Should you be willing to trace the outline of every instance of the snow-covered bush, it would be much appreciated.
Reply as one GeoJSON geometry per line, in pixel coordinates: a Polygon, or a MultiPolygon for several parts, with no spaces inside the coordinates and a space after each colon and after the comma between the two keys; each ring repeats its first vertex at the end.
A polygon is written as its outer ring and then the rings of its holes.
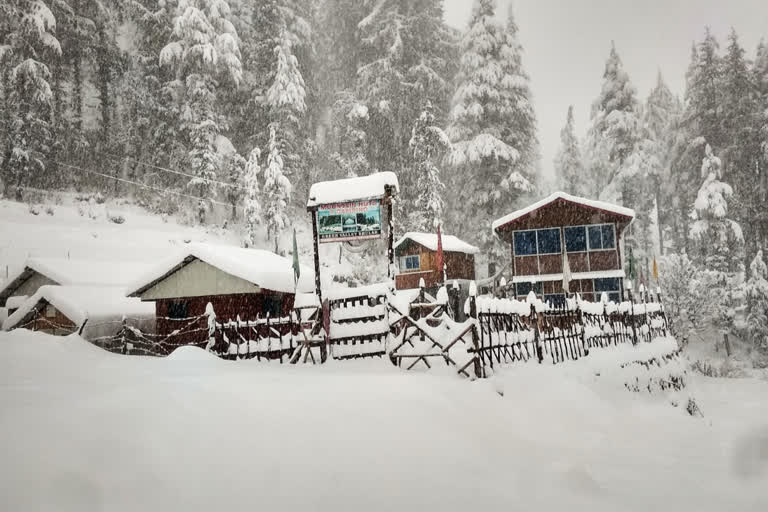
{"type": "Polygon", "coordinates": [[[29,204],[28,206],[28,210],[31,214],[36,216],[40,214],[40,206],[35,204],[29,204]]]}
{"type": "Polygon", "coordinates": [[[55,212],[53,206],[49,205],[45,208],[46,215],[53,216],[55,212]]]}
{"type": "Polygon", "coordinates": [[[768,267],[764,261],[762,251],[759,251],[750,265],[749,276],[745,287],[747,303],[747,330],[749,338],[755,348],[763,352],[768,352],[768,267]]]}
{"type": "Polygon", "coordinates": [[[107,219],[111,222],[117,224],[122,224],[126,222],[125,216],[119,213],[111,213],[107,211],[106,214],[107,219]]]}

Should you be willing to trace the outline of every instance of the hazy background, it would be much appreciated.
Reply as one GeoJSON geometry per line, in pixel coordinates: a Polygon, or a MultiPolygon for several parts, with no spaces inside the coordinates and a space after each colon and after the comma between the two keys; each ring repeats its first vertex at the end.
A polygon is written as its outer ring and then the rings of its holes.
{"type": "MultiPolygon", "coordinates": [[[[671,90],[682,97],[685,90],[685,72],[689,64],[692,42],[702,40],[705,26],[710,25],[723,50],[727,45],[726,39],[731,27],[735,28],[749,59],[753,59],[760,37],[768,37],[768,0],[529,0],[499,0],[500,13],[506,17],[506,4],[513,4],[520,31],[521,42],[525,50],[524,65],[529,74],[537,113],[543,172],[549,175],[552,171],[552,162],[559,143],[559,132],[564,124],[568,105],[574,104],[578,135],[583,137],[589,117],[591,104],[600,91],[604,66],[613,40],[641,100],[645,100],[656,81],[657,70],[661,70],[671,90]]],[[[465,29],[474,0],[445,0],[446,20],[454,27],[465,29]]]]}

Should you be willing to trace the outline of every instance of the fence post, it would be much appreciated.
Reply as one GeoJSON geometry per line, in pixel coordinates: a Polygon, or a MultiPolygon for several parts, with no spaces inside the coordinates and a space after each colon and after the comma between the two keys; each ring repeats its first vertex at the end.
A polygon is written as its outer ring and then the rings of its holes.
{"type": "Polygon", "coordinates": [[[126,318],[124,314],[122,318],[121,339],[122,347],[121,351],[123,355],[127,354],[126,335],[125,337],[126,329],[126,318]]]}
{"type": "Polygon", "coordinates": [[[634,297],[631,289],[629,289],[628,292],[629,297],[631,306],[630,309],[630,324],[632,332],[633,341],[633,345],[637,345],[638,341],[637,338],[637,334],[635,325],[634,304],[634,297]]]}
{"type": "Polygon", "coordinates": [[[724,343],[727,355],[729,358],[731,355],[731,347],[728,334],[724,332],[724,343]]]}
{"type": "Polygon", "coordinates": [[[483,341],[482,338],[482,328],[480,328],[480,333],[478,336],[478,324],[479,326],[476,298],[476,286],[473,280],[469,287],[469,315],[472,322],[472,342],[475,349],[475,371],[476,377],[481,378],[485,377],[484,364],[481,349],[483,341]]]}
{"type": "Polygon", "coordinates": [[[534,327],[534,340],[535,348],[539,364],[543,364],[543,350],[541,341],[540,337],[539,324],[539,317],[534,304],[531,304],[531,317],[534,327]]]}

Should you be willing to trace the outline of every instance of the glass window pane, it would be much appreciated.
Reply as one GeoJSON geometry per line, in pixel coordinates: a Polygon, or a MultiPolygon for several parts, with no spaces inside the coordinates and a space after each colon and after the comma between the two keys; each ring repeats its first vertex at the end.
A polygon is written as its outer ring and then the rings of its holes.
{"type": "Polygon", "coordinates": [[[516,283],[516,295],[526,297],[532,289],[535,292],[537,296],[541,296],[542,287],[542,283],[516,283]]]}
{"type": "Polygon", "coordinates": [[[523,232],[515,232],[514,238],[515,254],[517,256],[536,255],[536,235],[535,231],[525,231],[523,232]]]}
{"type": "Polygon", "coordinates": [[[566,244],[566,248],[568,252],[582,252],[587,250],[586,239],[586,228],[582,226],[580,227],[567,227],[564,229],[564,233],[566,244]]]}
{"type": "Polygon", "coordinates": [[[562,307],[565,303],[565,298],[564,294],[554,294],[550,295],[546,295],[544,298],[544,302],[550,304],[554,307],[562,307]]]}
{"type": "Polygon", "coordinates": [[[406,259],[406,269],[412,270],[417,269],[419,269],[420,265],[419,264],[419,256],[417,255],[413,255],[411,256],[407,256],[406,259]]]}
{"type": "Polygon", "coordinates": [[[600,279],[595,279],[594,282],[595,292],[612,292],[620,290],[618,278],[604,278],[600,279]]]}
{"type": "Polygon", "coordinates": [[[618,292],[614,293],[610,293],[609,296],[609,301],[616,303],[620,303],[620,297],[618,292]]]}
{"type": "Polygon", "coordinates": [[[560,231],[559,229],[547,229],[537,231],[538,241],[538,250],[539,254],[548,254],[559,253],[561,252],[560,231]]]}
{"type": "Polygon", "coordinates": [[[615,241],[613,225],[608,224],[602,226],[602,249],[608,249],[615,248],[615,241]]]}
{"type": "Polygon", "coordinates": [[[602,249],[601,230],[601,226],[588,226],[589,242],[589,246],[591,250],[597,250],[602,249]]]}

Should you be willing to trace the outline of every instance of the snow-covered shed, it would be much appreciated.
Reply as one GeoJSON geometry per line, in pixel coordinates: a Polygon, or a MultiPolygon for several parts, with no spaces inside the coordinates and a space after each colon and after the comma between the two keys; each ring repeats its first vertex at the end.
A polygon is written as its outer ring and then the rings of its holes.
{"type": "Polygon", "coordinates": [[[46,258],[29,258],[21,270],[10,276],[4,284],[0,286],[0,305],[7,308],[10,315],[24,301],[13,297],[20,297],[24,299],[35,294],[41,286],[47,285],[88,286],[97,286],[120,287],[132,282],[139,275],[147,270],[148,264],[133,262],[46,258]]]}
{"type": "Polygon", "coordinates": [[[57,335],[68,335],[78,331],[85,339],[93,340],[116,335],[122,330],[123,320],[130,326],[148,333],[154,332],[154,307],[135,298],[126,298],[122,287],[95,286],[43,285],[3,322],[3,330],[22,328],[57,335]]]}
{"type": "Polygon", "coordinates": [[[158,335],[168,335],[182,327],[185,320],[204,316],[208,302],[212,305],[218,321],[224,322],[240,320],[245,322],[267,317],[276,318],[288,316],[294,307],[295,293],[311,292],[313,280],[312,272],[302,265],[298,287],[294,283],[294,272],[291,259],[283,257],[269,251],[208,244],[194,244],[153,268],[129,287],[129,297],[139,297],[143,301],[154,302],[158,335]]]}
{"type": "MultiPolygon", "coordinates": [[[[399,239],[394,245],[399,271],[395,278],[397,290],[418,288],[420,279],[424,278],[426,289],[436,288],[443,279],[441,269],[437,268],[437,258],[438,238],[436,233],[408,232],[399,239]]],[[[451,281],[467,281],[475,279],[475,255],[479,252],[478,248],[451,235],[441,235],[442,246],[447,279],[451,281]]]]}
{"type": "Polygon", "coordinates": [[[578,197],[561,192],[557,192],[527,207],[509,214],[495,221],[492,226],[494,233],[511,246],[512,266],[512,285],[516,296],[523,300],[531,290],[555,303],[564,300],[563,283],[564,254],[566,255],[571,276],[570,293],[579,293],[587,300],[599,299],[599,295],[605,291],[612,300],[619,301],[623,296],[623,280],[625,276],[621,252],[621,238],[625,229],[632,221],[635,215],[634,210],[613,204],[578,197]]]}

